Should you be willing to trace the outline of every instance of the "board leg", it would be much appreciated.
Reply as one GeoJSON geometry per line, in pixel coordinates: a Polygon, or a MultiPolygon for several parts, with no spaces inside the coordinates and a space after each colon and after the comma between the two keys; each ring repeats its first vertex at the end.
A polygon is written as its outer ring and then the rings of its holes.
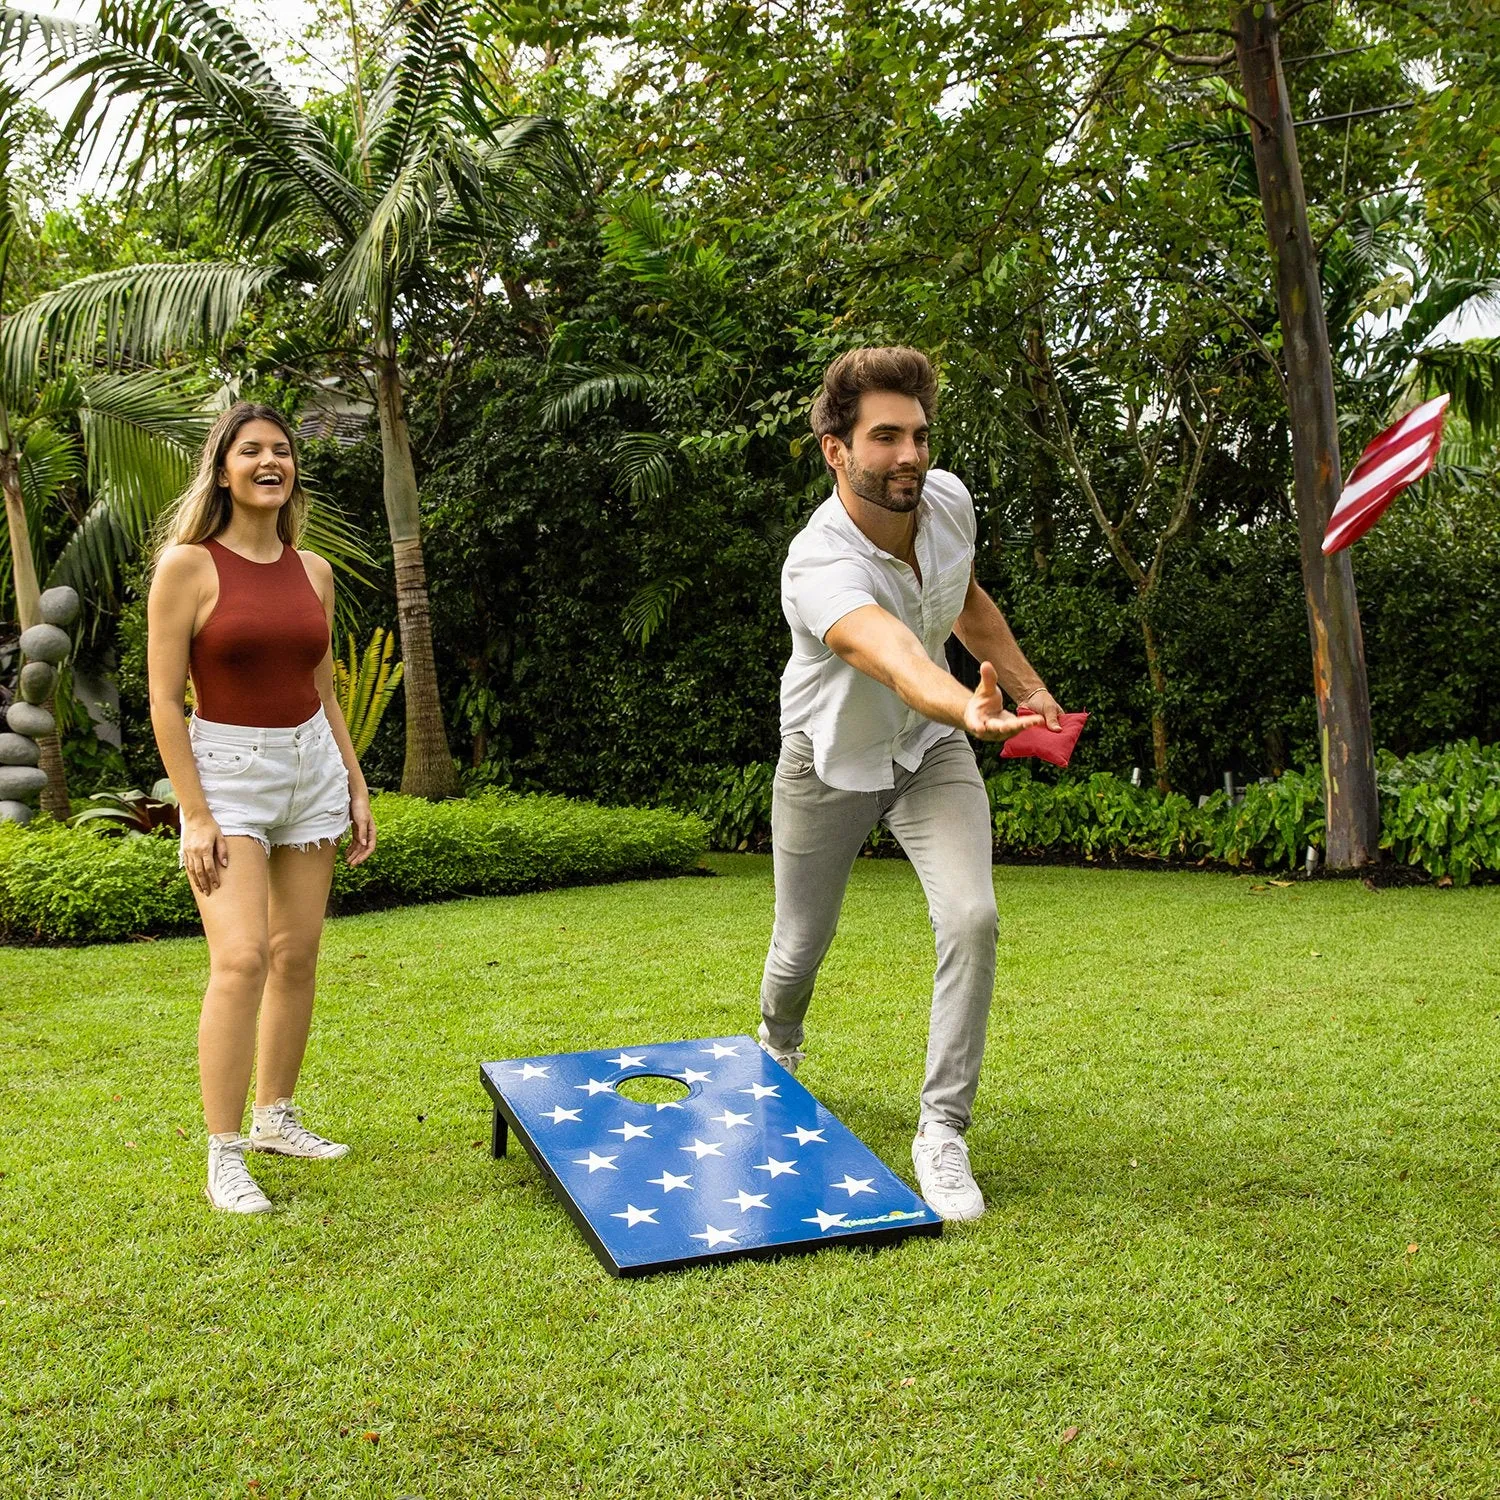
{"type": "Polygon", "coordinates": [[[498,1107],[493,1112],[491,1151],[492,1157],[497,1159],[505,1157],[507,1153],[508,1135],[508,1128],[504,1117],[498,1107]]]}

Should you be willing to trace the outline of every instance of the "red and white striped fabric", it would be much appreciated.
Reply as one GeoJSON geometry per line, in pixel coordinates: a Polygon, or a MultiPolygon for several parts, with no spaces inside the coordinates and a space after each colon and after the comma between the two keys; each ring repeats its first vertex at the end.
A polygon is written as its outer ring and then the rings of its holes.
{"type": "Polygon", "coordinates": [[[1332,514],[1321,548],[1326,555],[1347,547],[1374,526],[1396,495],[1432,469],[1442,440],[1444,417],[1451,397],[1445,393],[1418,406],[1372,440],[1351,473],[1332,514]]]}

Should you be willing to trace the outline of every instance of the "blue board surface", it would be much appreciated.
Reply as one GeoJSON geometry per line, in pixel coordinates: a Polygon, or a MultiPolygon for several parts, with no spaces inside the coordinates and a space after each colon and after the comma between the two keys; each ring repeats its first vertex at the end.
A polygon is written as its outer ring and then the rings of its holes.
{"type": "Polygon", "coordinates": [[[484,1063],[480,1077],[496,1108],[495,1154],[503,1154],[506,1126],[520,1135],[606,1268],[616,1275],[630,1276],[749,1256],[802,1252],[830,1244],[877,1243],[941,1231],[941,1218],[750,1037],[732,1036],[484,1063]],[[672,1077],[689,1086],[687,1097],[665,1104],[635,1102],[616,1092],[621,1081],[640,1076],[672,1077]]]}

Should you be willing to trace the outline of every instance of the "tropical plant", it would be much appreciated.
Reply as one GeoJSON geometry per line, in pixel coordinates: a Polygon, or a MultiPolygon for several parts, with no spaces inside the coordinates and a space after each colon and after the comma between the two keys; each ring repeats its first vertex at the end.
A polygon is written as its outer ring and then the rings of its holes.
{"type": "Polygon", "coordinates": [[[348,97],[317,111],[299,109],[239,29],[204,0],[128,0],[104,6],[92,27],[10,8],[0,10],[0,50],[41,52],[49,72],[85,90],[69,129],[70,141],[95,141],[109,105],[128,100],[131,112],[116,156],[128,182],[141,182],[157,160],[209,155],[228,235],[262,260],[134,267],[93,277],[38,301],[28,322],[25,342],[66,353],[97,342],[102,325],[110,352],[148,359],[167,348],[226,335],[251,298],[276,284],[306,295],[302,329],[279,352],[289,363],[312,363],[319,374],[341,359],[353,364],[378,406],[402,651],[407,670],[405,791],[436,798],[458,790],[437,689],[416,478],[402,379],[403,339],[434,299],[474,297],[495,257],[518,235],[532,189],[572,185],[577,165],[560,124],[537,117],[505,118],[490,100],[471,52],[473,6],[454,0],[398,0],[388,16],[389,62],[363,56],[357,27],[351,32],[354,70],[348,97]]]}
{"type": "Polygon", "coordinates": [[[377,627],[361,655],[351,634],[347,639],[347,663],[334,656],[333,665],[335,691],[357,755],[362,755],[372,743],[382,718],[404,676],[404,664],[391,661],[395,640],[393,633],[377,627]]]}
{"type": "Polygon", "coordinates": [[[91,825],[101,830],[113,830],[129,836],[150,835],[160,828],[175,833],[180,832],[180,813],[177,799],[169,778],[159,778],[148,793],[137,789],[120,789],[94,793],[89,800],[94,805],[82,810],[69,820],[75,826],[91,825]]]}

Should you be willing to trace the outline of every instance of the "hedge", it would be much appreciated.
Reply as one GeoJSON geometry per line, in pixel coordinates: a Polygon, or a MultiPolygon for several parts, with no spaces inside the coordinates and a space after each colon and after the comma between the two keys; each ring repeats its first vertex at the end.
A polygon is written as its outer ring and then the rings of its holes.
{"type": "MultiPolygon", "coordinates": [[[[1295,771],[1248,786],[1242,800],[1231,802],[1221,790],[1199,804],[1180,794],[1162,795],[1110,773],[1073,775],[1036,771],[1026,764],[1008,763],[987,781],[997,854],[1107,860],[1125,858],[1270,870],[1299,867],[1309,846],[1324,849],[1323,781],[1318,771],[1295,771]]],[[[1402,759],[1381,751],[1377,768],[1381,805],[1381,846],[1395,862],[1462,885],[1482,874],[1500,871],[1500,747],[1471,740],[1402,759]]],[[[715,848],[761,848],[768,840],[774,765],[760,763],[724,774],[714,788],[694,799],[690,807],[704,820],[715,848]]]]}
{"type": "MultiPolygon", "coordinates": [[[[374,856],[353,870],[340,859],[335,865],[334,904],[340,910],[431,901],[466,895],[496,895],[567,884],[684,872],[695,867],[707,844],[706,829],[699,819],[663,810],[607,808],[551,796],[494,794],[438,804],[392,794],[379,794],[373,804],[379,837],[374,856]]],[[[11,941],[94,942],[195,930],[199,922],[186,878],[177,866],[177,840],[169,835],[122,837],[40,820],[28,828],[0,822],[0,938],[11,941]]]]}

